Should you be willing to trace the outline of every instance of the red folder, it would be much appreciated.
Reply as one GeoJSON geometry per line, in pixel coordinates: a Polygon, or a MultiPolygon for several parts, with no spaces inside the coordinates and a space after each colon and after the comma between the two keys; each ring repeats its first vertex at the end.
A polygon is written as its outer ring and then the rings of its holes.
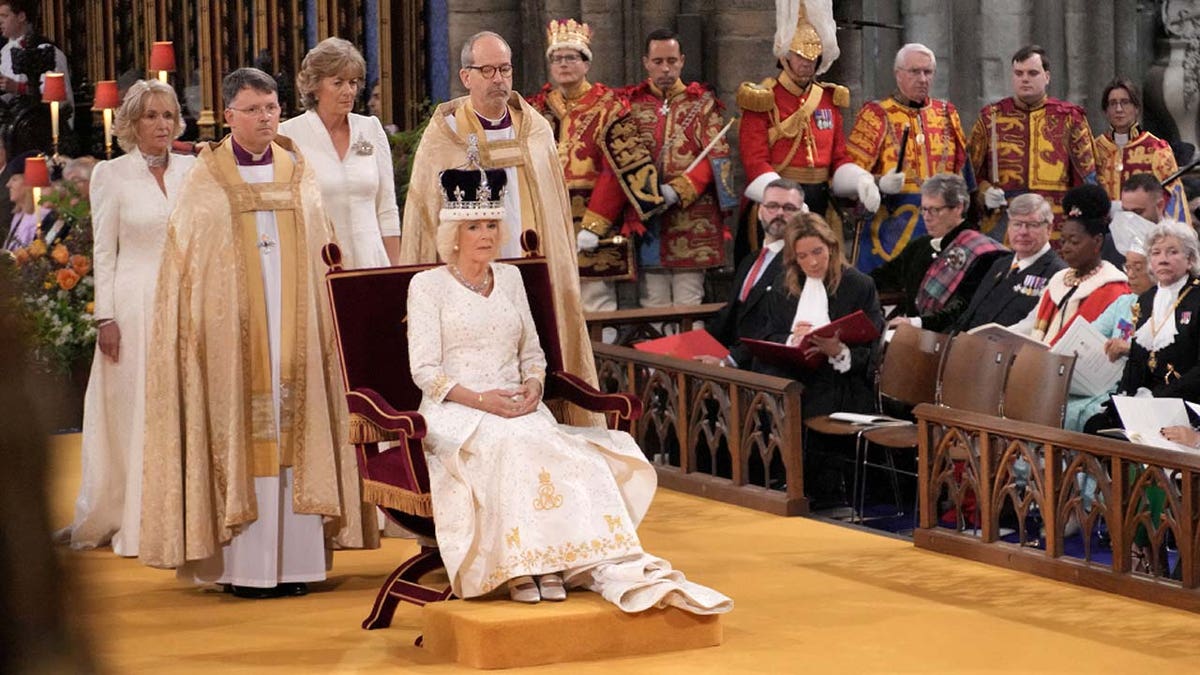
{"type": "Polygon", "coordinates": [[[647,352],[684,359],[691,359],[696,356],[703,355],[712,356],[719,359],[723,359],[729,355],[729,350],[704,329],[698,329],[656,339],[640,342],[633,345],[635,349],[647,352]]]}
{"type": "Polygon", "coordinates": [[[843,343],[850,345],[869,343],[879,338],[879,331],[862,310],[858,310],[815,329],[802,339],[799,345],[793,346],[773,342],[744,338],[740,342],[747,346],[755,358],[768,364],[786,368],[795,368],[816,369],[828,358],[818,351],[811,355],[804,354],[812,345],[811,336],[831,337],[836,334],[843,343]]]}

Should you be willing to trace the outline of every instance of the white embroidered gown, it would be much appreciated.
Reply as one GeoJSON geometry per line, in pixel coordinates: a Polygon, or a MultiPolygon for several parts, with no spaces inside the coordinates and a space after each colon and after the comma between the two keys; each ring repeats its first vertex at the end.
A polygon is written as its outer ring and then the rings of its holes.
{"type": "Polygon", "coordinates": [[[533,413],[510,420],[443,399],[457,383],[476,392],[517,387],[528,377],[543,379],[545,364],[518,269],[493,262],[495,288],[487,298],[463,287],[444,266],[418,274],[411,283],[408,301],[408,335],[413,378],[424,394],[420,409],[429,429],[425,438],[438,543],[454,591],[460,598],[484,595],[516,576],[563,572],[567,585],[589,588],[630,613],[656,606],[674,605],[696,613],[717,613],[731,610],[733,601],[716,591],[687,581],[680,572],[642,550],[636,530],[651,502],[656,484],[655,473],[630,435],[604,429],[560,426],[543,403],[533,413]]]}
{"type": "Polygon", "coordinates": [[[135,150],[119,158],[98,163],[91,178],[90,193],[94,239],[95,317],[115,319],[121,334],[119,358],[115,364],[96,348],[85,397],[82,440],[82,480],[72,525],[61,533],[74,548],[91,548],[111,543],[116,555],[137,557],[139,540],[145,395],[146,363],[157,277],[169,217],[184,179],[196,160],[189,156],[171,155],[164,179],[165,195],[151,174],[141,153],[135,150]]]}
{"type": "Polygon", "coordinates": [[[332,224],[343,255],[343,264],[348,269],[390,266],[382,238],[401,234],[390,145],[378,118],[352,113],[348,115],[351,144],[344,157],[339,157],[328,132],[315,111],[309,111],[280,124],[279,132],[293,140],[313,169],[321,189],[322,204],[332,224]]]}

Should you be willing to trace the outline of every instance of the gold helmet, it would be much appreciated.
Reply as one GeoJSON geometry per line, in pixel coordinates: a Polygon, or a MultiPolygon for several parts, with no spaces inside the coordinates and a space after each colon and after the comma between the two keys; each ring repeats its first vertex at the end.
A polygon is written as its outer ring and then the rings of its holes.
{"type": "Polygon", "coordinates": [[[593,30],[585,23],[572,19],[564,20],[551,20],[546,29],[547,37],[546,57],[549,58],[554,51],[561,49],[570,49],[578,51],[589,60],[593,57],[589,46],[593,30]]]}
{"type": "Polygon", "coordinates": [[[774,45],[774,56],[782,59],[788,52],[793,52],[806,59],[814,61],[822,58],[816,74],[824,73],[840,55],[836,37],[836,25],[832,11],[832,0],[776,0],[777,18],[777,28],[774,45]]]}

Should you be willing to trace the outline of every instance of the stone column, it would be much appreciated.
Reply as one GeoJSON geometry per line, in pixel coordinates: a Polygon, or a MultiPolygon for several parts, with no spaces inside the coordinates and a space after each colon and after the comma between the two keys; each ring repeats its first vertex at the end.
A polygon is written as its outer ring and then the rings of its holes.
{"type": "MultiPolygon", "coordinates": [[[[522,2],[518,0],[493,0],[485,7],[472,0],[447,0],[448,20],[448,41],[451,93],[452,98],[463,95],[465,91],[457,75],[458,71],[460,50],[468,37],[482,30],[491,30],[505,37],[514,50],[514,61],[517,65],[517,74],[522,74],[521,65],[523,58],[522,2]]],[[[514,76],[514,86],[520,90],[525,86],[524,77],[514,76]]]]}

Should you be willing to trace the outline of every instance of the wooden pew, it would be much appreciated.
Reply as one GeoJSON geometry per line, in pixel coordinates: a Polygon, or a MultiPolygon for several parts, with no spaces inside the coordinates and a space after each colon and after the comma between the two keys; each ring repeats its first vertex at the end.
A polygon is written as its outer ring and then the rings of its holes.
{"type": "Polygon", "coordinates": [[[1163,449],[923,403],[914,410],[919,424],[919,480],[920,524],[914,535],[916,546],[1191,611],[1200,611],[1200,530],[1200,454],[1163,449]],[[1111,537],[1112,563],[1104,562],[1105,550],[1092,548],[1087,536],[1080,556],[1064,555],[1064,528],[1073,515],[1087,534],[1103,519],[1111,537]],[[1020,524],[1035,507],[1044,522],[1045,539],[1020,537],[1025,544],[1004,542],[1000,535],[1000,518],[1006,502],[1017,511],[1020,524]],[[961,518],[955,527],[939,526],[938,499],[945,494],[957,511],[970,491],[977,497],[980,529],[964,524],[961,518]],[[1180,579],[1173,579],[1165,561],[1158,559],[1169,530],[1178,548],[1180,579]],[[1150,563],[1140,570],[1131,552],[1131,543],[1141,530],[1149,540],[1150,563]],[[1084,508],[1077,474],[1082,473],[1097,480],[1096,497],[1090,509],[1084,508]],[[1156,524],[1147,507],[1147,496],[1158,489],[1166,504],[1156,524]],[[1023,488],[1015,476],[1013,462],[1019,456],[1032,467],[1023,488]],[[967,459],[956,478],[954,459],[967,459]]]}
{"type": "Polygon", "coordinates": [[[677,332],[691,330],[693,322],[709,317],[721,309],[725,303],[706,303],[698,305],[677,305],[666,307],[638,308],[596,312],[585,312],[585,318],[591,339],[597,342],[601,341],[602,330],[606,327],[633,328],[624,332],[622,345],[645,339],[651,339],[663,336],[662,331],[654,326],[657,324],[672,328],[677,332]]]}
{"type": "Polygon", "coordinates": [[[779,515],[792,516],[808,514],[808,500],[804,493],[801,440],[800,397],[802,385],[797,381],[641,352],[631,348],[593,342],[601,391],[639,394],[645,408],[641,418],[633,423],[632,434],[657,468],[660,486],[779,515]]]}

